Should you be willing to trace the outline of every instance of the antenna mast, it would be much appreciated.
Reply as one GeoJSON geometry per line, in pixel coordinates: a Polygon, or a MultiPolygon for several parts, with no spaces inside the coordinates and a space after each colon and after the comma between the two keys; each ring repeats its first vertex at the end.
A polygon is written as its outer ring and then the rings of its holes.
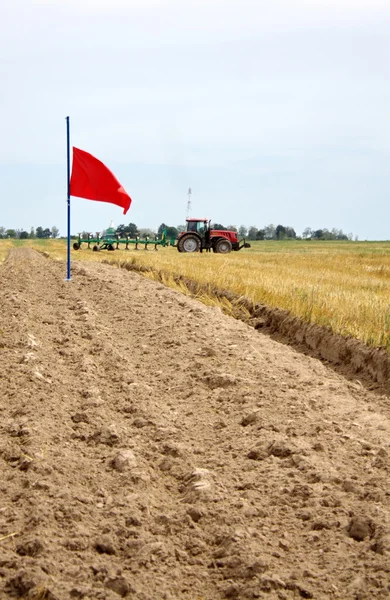
{"type": "Polygon", "coordinates": [[[190,215],[191,209],[191,198],[192,192],[191,187],[189,187],[187,195],[188,195],[187,208],[187,217],[191,216],[190,215]]]}

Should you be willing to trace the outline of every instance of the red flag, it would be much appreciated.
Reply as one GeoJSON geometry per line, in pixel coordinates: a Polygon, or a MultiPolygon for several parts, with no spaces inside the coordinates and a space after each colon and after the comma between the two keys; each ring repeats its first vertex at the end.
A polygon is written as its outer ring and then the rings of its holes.
{"type": "Polygon", "coordinates": [[[121,206],[124,210],[123,214],[126,214],[132,201],[130,197],[110,170],[100,161],[90,154],[73,146],[73,156],[72,173],[70,183],[70,195],[87,199],[111,203],[121,206]]]}

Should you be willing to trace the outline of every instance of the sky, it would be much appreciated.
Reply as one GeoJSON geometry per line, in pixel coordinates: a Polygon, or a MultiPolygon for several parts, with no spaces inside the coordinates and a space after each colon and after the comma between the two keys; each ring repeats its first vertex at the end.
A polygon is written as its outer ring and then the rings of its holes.
{"type": "Polygon", "coordinates": [[[4,0],[0,1],[0,226],[21,229],[56,226],[66,236],[66,116],[70,116],[71,144],[95,155],[112,170],[134,201],[125,217],[118,206],[71,197],[71,232],[102,231],[113,221],[115,225],[133,223],[156,230],[162,222],[172,226],[185,223],[189,187],[192,191],[191,217],[205,217],[225,225],[262,227],[269,224],[291,226],[300,235],[305,228],[338,228],[363,240],[390,240],[390,58],[390,1],[382,0],[4,0]]]}

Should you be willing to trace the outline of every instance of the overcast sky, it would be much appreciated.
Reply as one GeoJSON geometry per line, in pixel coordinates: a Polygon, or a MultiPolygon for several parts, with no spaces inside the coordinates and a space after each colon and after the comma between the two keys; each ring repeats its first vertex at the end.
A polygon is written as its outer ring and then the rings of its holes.
{"type": "Polygon", "coordinates": [[[112,218],[115,224],[134,222],[140,227],[158,227],[161,221],[174,226],[185,222],[188,187],[192,187],[192,216],[206,216],[219,223],[262,227],[270,223],[293,226],[299,235],[305,227],[336,227],[365,239],[390,239],[390,117],[390,1],[384,0],[0,0],[0,196],[1,208],[0,225],[25,229],[56,226],[66,234],[66,115],[71,117],[71,144],[90,152],[108,165],[134,200],[126,216],[115,206],[72,197],[72,232],[103,230],[112,218]]]}

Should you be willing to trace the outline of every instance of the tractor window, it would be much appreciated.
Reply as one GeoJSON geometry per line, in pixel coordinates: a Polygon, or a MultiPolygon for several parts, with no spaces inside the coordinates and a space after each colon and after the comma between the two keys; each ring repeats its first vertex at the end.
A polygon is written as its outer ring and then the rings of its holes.
{"type": "Polygon", "coordinates": [[[197,222],[189,221],[188,224],[187,231],[197,231],[197,227],[198,223],[197,222]]]}
{"type": "Polygon", "coordinates": [[[201,221],[190,221],[188,222],[187,223],[187,231],[193,231],[198,233],[203,236],[205,229],[205,222],[201,221]]]}

